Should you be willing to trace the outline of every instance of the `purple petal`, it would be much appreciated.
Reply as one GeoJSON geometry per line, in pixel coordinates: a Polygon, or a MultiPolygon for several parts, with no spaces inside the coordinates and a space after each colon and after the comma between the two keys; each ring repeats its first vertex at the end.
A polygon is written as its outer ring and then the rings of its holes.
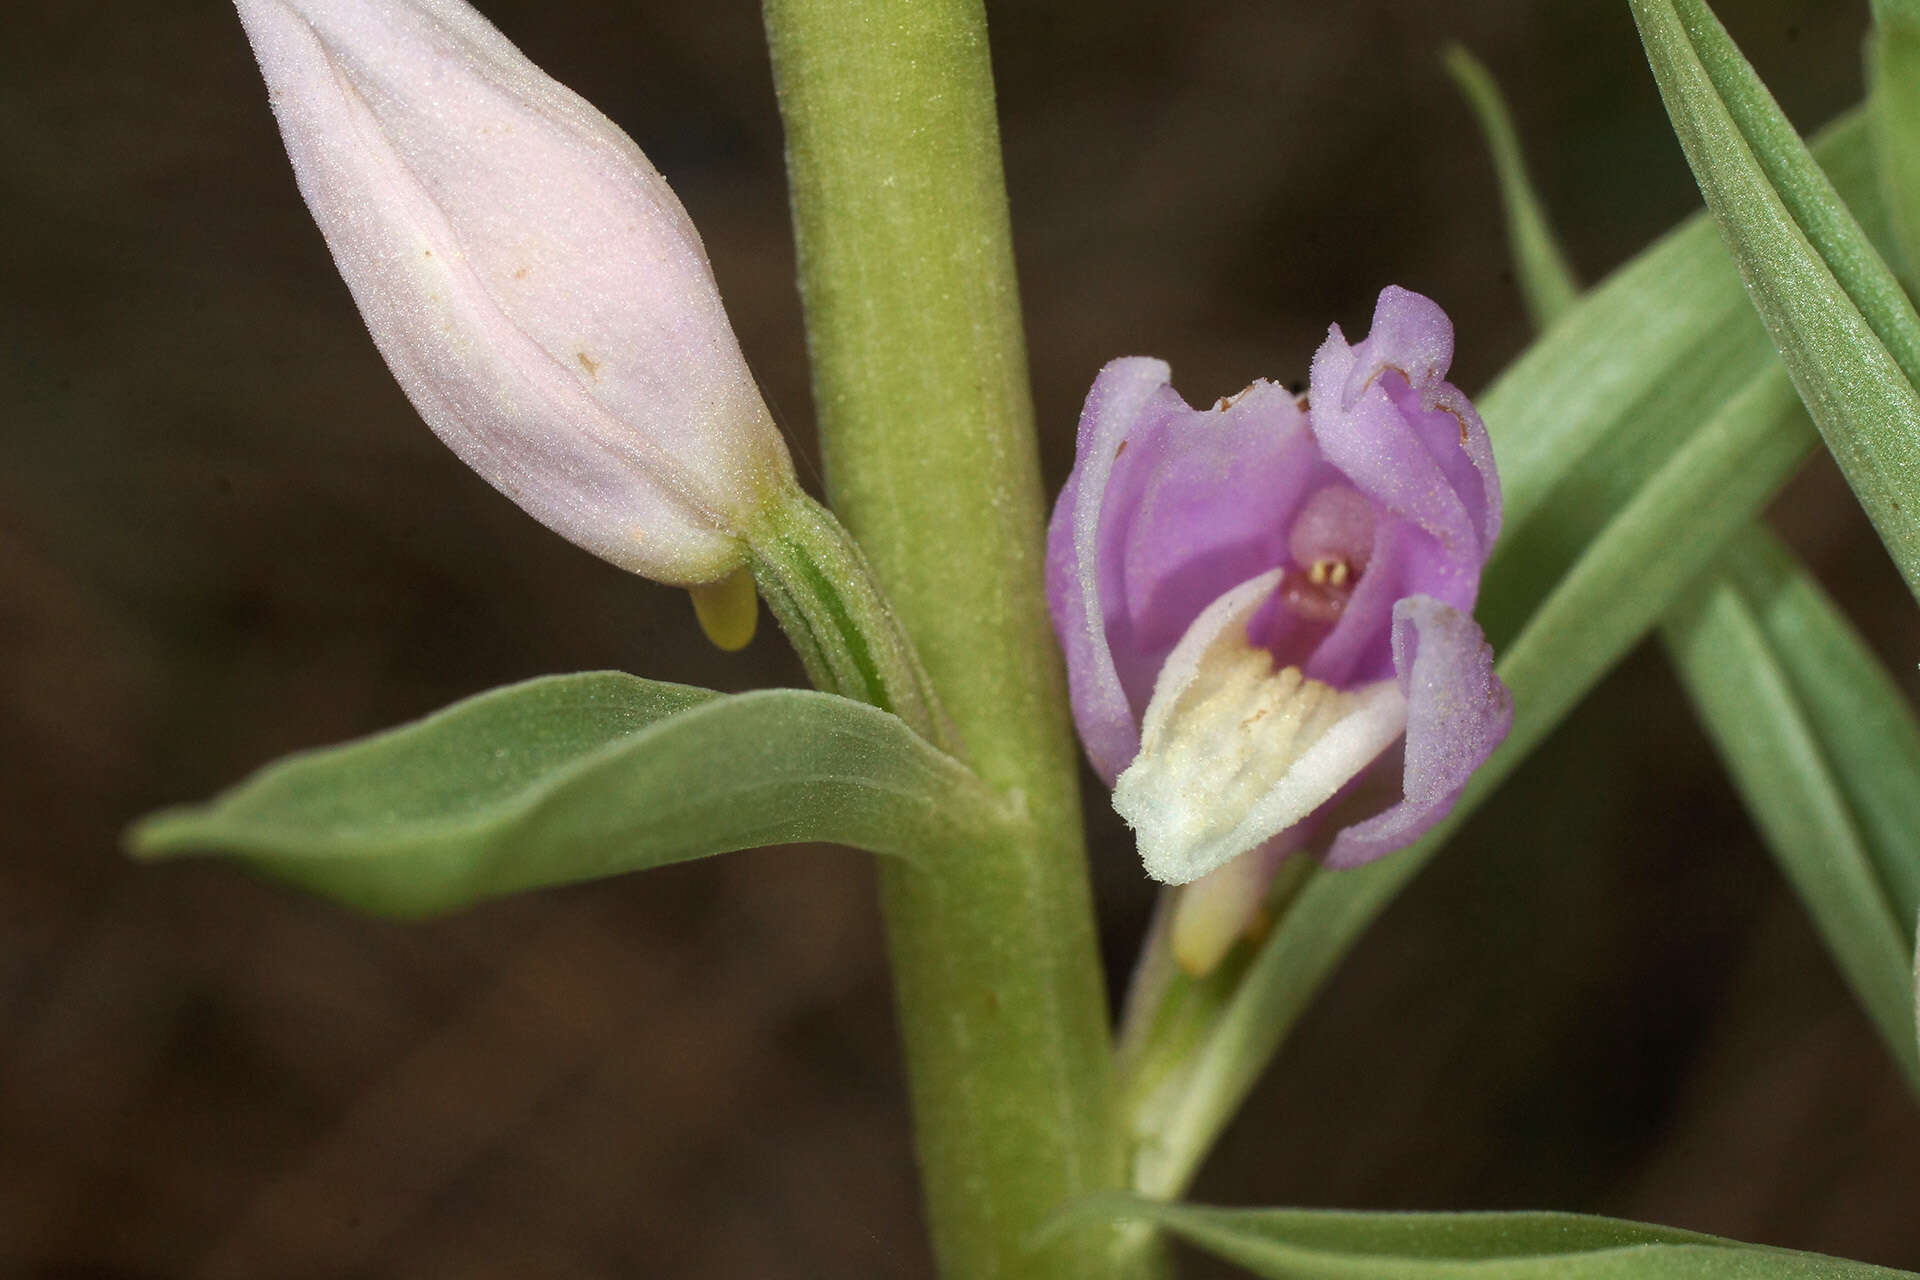
{"type": "Polygon", "coordinates": [[[1319,478],[1315,446],[1293,396],[1275,383],[1257,382],[1228,407],[1194,410],[1172,397],[1179,407],[1129,438],[1129,454],[1117,465],[1102,531],[1103,548],[1117,559],[1124,581],[1125,621],[1111,630],[1122,682],[1136,711],[1143,711],[1159,669],[1194,619],[1217,597],[1241,582],[1284,563],[1292,513],[1319,478]]]}
{"type": "Polygon", "coordinates": [[[1404,598],[1394,608],[1393,645],[1395,667],[1408,705],[1401,801],[1385,811],[1338,833],[1325,857],[1325,866],[1341,869],[1366,863],[1406,846],[1433,826],[1451,809],[1470,775],[1506,736],[1512,720],[1511,696],[1494,674],[1492,652],[1477,624],[1465,613],[1424,595],[1404,598]]]}
{"type": "Polygon", "coordinates": [[[1450,319],[1433,300],[1398,286],[1386,286],[1379,295],[1367,338],[1352,349],[1356,362],[1345,385],[1340,388],[1341,402],[1351,405],[1384,368],[1398,369],[1409,384],[1417,388],[1440,384],[1449,369],[1453,352],[1453,331],[1450,319]]]}
{"type": "Polygon", "coordinates": [[[1075,466],[1050,520],[1046,562],[1047,593],[1053,624],[1067,657],[1071,703],[1076,727],[1096,771],[1109,785],[1138,749],[1138,722],[1120,682],[1108,640],[1102,586],[1117,574],[1102,574],[1099,535],[1100,516],[1114,464],[1127,442],[1127,433],[1154,397],[1167,387],[1170,370],[1164,361],[1136,357],[1114,360],[1101,371],[1088,395],[1079,423],[1075,466]]]}
{"type": "Polygon", "coordinates": [[[1449,382],[1438,382],[1422,388],[1405,382],[1391,369],[1382,376],[1390,396],[1419,433],[1429,453],[1461,499],[1481,537],[1482,549],[1491,548],[1501,524],[1501,494],[1490,443],[1484,424],[1466,395],[1449,382]]]}
{"type": "Polygon", "coordinates": [[[1452,326],[1440,308],[1425,297],[1392,286],[1381,292],[1369,337],[1353,346],[1334,325],[1312,364],[1310,395],[1313,430],[1328,461],[1389,510],[1415,523],[1438,543],[1443,555],[1474,582],[1499,525],[1498,489],[1484,427],[1464,396],[1443,379],[1452,354],[1452,326]]]}
{"type": "Polygon", "coordinates": [[[1229,405],[1193,410],[1167,385],[1168,367],[1158,360],[1131,358],[1111,362],[1094,383],[1081,418],[1075,468],[1055,508],[1048,535],[1047,578],[1050,611],[1066,655],[1076,724],[1095,770],[1110,784],[1138,750],[1138,724],[1166,656],[1206,605],[1236,584],[1284,562],[1290,513],[1318,477],[1317,451],[1293,396],[1272,383],[1256,383],[1229,405]]]}

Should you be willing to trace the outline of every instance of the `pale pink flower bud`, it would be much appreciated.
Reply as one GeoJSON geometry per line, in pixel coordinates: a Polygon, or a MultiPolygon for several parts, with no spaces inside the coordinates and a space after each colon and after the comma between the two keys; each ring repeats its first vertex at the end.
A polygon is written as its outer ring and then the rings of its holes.
{"type": "Polygon", "coordinates": [[[700,238],[667,184],[628,137],[578,95],[547,77],[463,0],[236,0],[302,192],[387,364],[425,421],[464,461],[543,523],[602,558],[648,577],[684,586],[718,579],[743,561],[742,534],[793,481],[790,459],[730,330],[700,238]]]}

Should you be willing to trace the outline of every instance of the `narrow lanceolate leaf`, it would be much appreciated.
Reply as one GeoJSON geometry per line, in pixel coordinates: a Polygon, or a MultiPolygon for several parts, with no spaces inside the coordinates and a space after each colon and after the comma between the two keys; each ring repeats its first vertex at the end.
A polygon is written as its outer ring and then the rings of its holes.
{"type": "Polygon", "coordinates": [[[1698,0],[1632,0],[1644,45],[1680,141],[1756,308],[1830,449],[1914,594],[1920,595],[1920,320],[1884,262],[1707,6],[1698,0]]]}
{"type": "MultiPolygon", "coordinates": [[[[1504,532],[1486,572],[1477,614],[1497,650],[1506,646],[1589,543],[1696,425],[1780,363],[1709,219],[1700,215],[1663,238],[1580,298],[1577,305],[1517,359],[1479,400],[1499,462],[1504,495],[1504,532]]],[[[1816,145],[1820,161],[1876,234],[1884,234],[1863,118],[1857,114],[1833,125],[1816,145]]]]}
{"type": "MultiPolygon", "coordinates": [[[[1766,840],[1909,1079],[1920,1087],[1920,1060],[1914,1050],[1909,923],[1920,908],[1920,729],[1903,694],[1790,552],[1756,523],[1735,534],[1721,563],[1686,594],[1661,628],[1678,671],[1766,840]]],[[[1481,114],[1507,204],[1516,273],[1533,296],[1573,303],[1572,280],[1510,135],[1504,147],[1497,131],[1506,114],[1497,87],[1482,70],[1471,93],[1481,114]]],[[[1544,328],[1559,311],[1536,307],[1536,321],[1544,328]]]]}
{"type": "Polygon", "coordinates": [[[1869,97],[1881,198],[1887,207],[1896,255],[1910,283],[1920,279],[1920,2],[1909,3],[1910,14],[1883,14],[1867,45],[1869,97]]]}
{"type": "Polygon", "coordinates": [[[991,827],[998,814],[972,774],[885,712],[829,694],[771,689],[732,696],[610,672],[541,678],[476,696],[409,725],[343,746],[306,753],[274,764],[205,805],[162,812],[135,826],[128,839],[135,855],[148,858],[214,853],[365,910],[404,917],[443,912],[514,891],[609,876],[738,849],[798,841],[829,841],[908,858],[936,857],[959,836],[991,827]]]}
{"type": "MultiPolygon", "coordinates": [[[[1845,764],[1864,767],[1876,776],[1859,784],[1870,789],[1889,783],[1913,796],[1920,774],[1902,769],[1897,744],[1883,761],[1834,759],[1821,730],[1838,728],[1846,743],[1864,747],[1860,735],[1888,722],[1894,744],[1904,735],[1911,742],[1912,722],[1897,694],[1885,709],[1861,704],[1873,685],[1848,684],[1838,671],[1808,671],[1818,660],[1805,646],[1793,646],[1794,657],[1816,682],[1810,691],[1826,715],[1818,721],[1787,670],[1787,650],[1765,622],[1787,581],[1762,541],[1742,556],[1749,573],[1716,574],[1669,615],[1663,627],[1670,654],[1748,809],[1805,905],[1845,977],[1916,1089],[1920,1089],[1920,1053],[1916,1053],[1908,914],[1897,907],[1874,857],[1869,836],[1848,793],[1845,764]],[[1867,714],[1868,723],[1841,728],[1833,718],[1850,710],[1867,714]]],[[[1899,832],[1888,856],[1910,857],[1915,832],[1899,832]]],[[[1912,806],[1912,798],[1887,796],[1896,805],[1912,806]]]]}
{"type": "Polygon", "coordinates": [[[1755,1245],[1656,1225],[1567,1213],[1401,1213],[1282,1209],[1230,1209],[1164,1204],[1120,1197],[1100,1197],[1076,1205],[1071,1216],[1151,1223],[1258,1276],[1302,1280],[1639,1280],[1645,1276],[1689,1280],[1892,1280],[1912,1273],[1825,1256],[1755,1245]]]}
{"type": "Polygon", "coordinates": [[[1732,542],[1723,561],[1723,572],[1748,601],[1833,769],[1858,823],[1893,916],[1906,932],[1920,909],[1920,729],[1910,703],[1882,665],[1810,575],[1775,539],[1758,533],[1732,542]]]}
{"type": "Polygon", "coordinates": [[[1444,54],[1446,68],[1475,113],[1496,170],[1505,211],[1510,251],[1534,327],[1544,330],[1571,306],[1580,293],[1579,281],[1528,177],[1516,128],[1491,72],[1470,53],[1458,45],[1449,47],[1444,54]]]}

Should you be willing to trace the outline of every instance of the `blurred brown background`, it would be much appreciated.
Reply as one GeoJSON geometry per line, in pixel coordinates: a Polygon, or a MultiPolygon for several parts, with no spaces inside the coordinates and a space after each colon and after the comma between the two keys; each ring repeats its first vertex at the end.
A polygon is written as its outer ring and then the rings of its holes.
{"type": "MultiPolygon", "coordinates": [[[[117,831],[146,808],[205,795],[279,753],[379,729],[500,681],[604,666],[731,689],[800,678],[776,633],[727,658],[701,642],[682,595],[619,574],[545,532],[457,464],[417,421],[382,369],[297,198],[238,22],[219,0],[15,0],[0,25],[0,1041],[0,1275],[38,1277],[774,1277],[927,1275],[885,975],[864,860],[825,847],[764,851],[496,905],[424,927],[363,920],[212,864],[137,868],[116,852],[117,831]]],[[[1214,1202],[1417,1208],[1551,1207],[1641,1217],[1755,1240],[1920,1268],[1920,1116],[1751,832],[1655,652],[1631,659],[1373,931],[1296,1035],[1196,1191],[1214,1202]]],[[[1363,329],[1377,288],[1393,281],[1433,294],[1457,319],[1459,382],[1480,387],[1525,341],[1488,163],[1436,56],[1450,37],[1485,56],[1513,96],[1534,163],[1583,271],[1597,277],[1695,202],[1620,0],[1352,5],[1026,1],[991,13],[1048,483],[1065,475],[1079,398],[1101,362],[1121,352],[1165,355],[1195,401],[1263,376],[1298,379],[1328,320],[1363,329]]],[[[812,431],[773,102],[754,6],[486,0],[480,6],[537,61],[625,125],[675,184],[703,232],[748,354],[804,456],[812,431]]],[[[1816,126],[1856,97],[1864,5],[1724,0],[1725,17],[1802,126],[1816,126]]],[[[1916,653],[1912,606],[1830,469],[1814,466],[1778,519],[1907,677],[1916,653]]],[[[1122,976],[1150,900],[1121,829],[1098,795],[1088,801],[1111,965],[1122,976]]]]}

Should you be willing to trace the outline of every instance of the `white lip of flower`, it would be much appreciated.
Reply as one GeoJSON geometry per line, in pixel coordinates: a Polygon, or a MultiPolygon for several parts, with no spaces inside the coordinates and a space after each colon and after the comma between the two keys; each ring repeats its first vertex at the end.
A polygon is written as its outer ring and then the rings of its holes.
{"type": "Polygon", "coordinates": [[[1215,600],[1190,626],[1161,669],[1143,721],[1141,750],[1115,782],[1113,805],[1134,829],[1148,875],[1167,884],[1189,883],[1284,831],[1326,802],[1406,731],[1407,701],[1393,678],[1344,691],[1304,677],[1296,667],[1274,671],[1272,655],[1248,642],[1246,625],[1281,582],[1283,571],[1275,570],[1243,583],[1215,600]]]}

